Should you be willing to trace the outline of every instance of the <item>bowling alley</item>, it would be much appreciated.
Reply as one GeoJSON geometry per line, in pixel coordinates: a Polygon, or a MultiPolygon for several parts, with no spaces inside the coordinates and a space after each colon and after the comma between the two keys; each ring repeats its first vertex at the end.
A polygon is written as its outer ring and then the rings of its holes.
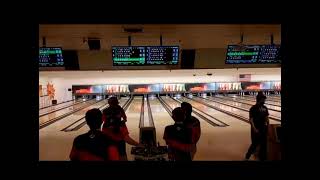
{"type": "Polygon", "coordinates": [[[281,63],[283,59],[281,41],[281,24],[39,24],[39,49],[37,54],[39,67],[39,161],[223,161],[269,161],[282,159],[281,122],[281,63]]]}

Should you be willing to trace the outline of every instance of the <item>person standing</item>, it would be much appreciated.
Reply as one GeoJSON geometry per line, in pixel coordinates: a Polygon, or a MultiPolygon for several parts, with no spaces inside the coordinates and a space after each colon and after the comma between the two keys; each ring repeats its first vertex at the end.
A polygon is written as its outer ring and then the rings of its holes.
{"type": "Polygon", "coordinates": [[[258,146],[260,146],[258,154],[259,161],[263,161],[267,159],[267,134],[268,130],[269,120],[268,115],[269,117],[268,108],[264,105],[266,98],[266,96],[262,93],[259,92],[257,96],[256,97],[256,104],[251,107],[249,113],[249,118],[251,126],[251,140],[252,142],[245,156],[246,160],[250,159],[251,155],[255,152],[258,146]]]}
{"type": "Polygon", "coordinates": [[[102,134],[100,127],[102,123],[102,112],[98,109],[92,109],[86,112],[85,118],[86,122],[90,129],[87,133],[77,136],[74,140],[72,149],[70,153],[69,157],[71,161],[110,161],[108,160],[116,161],[120,159],[120,157],[117,145],[109,138],[102,134]]]}
{"type": "Polygon", "coordinates": [[[127,143],[134,146],[142,146],[140,147],[144,146],[142,145],[130,137],[129,134],[127,127],[124,121],[121,120],[122,114],[121,109],[116,106],[109,106],[107,109],[103,110],[103,114],[105,119],[104,122],[102,129],[103,134],[105,135],[112,140],[117,143],[117,145],[120,157],[120,161],[127,161],[126,144],[127,143]]]}
{"type": "Polygon", "coordinates": [[[185,118],[184,123],[186,124],[187,128],[191,129],[192,137],[192,143],[194,147],[192,152],[191,153],[191,157],[193,161],[195,154],[197,150],[197,146],[196,145],[199,140],[201,135],[201,131],[200,122],[197,118],[191,115],[192,113],[192,106],[190,103],[186,102],[182,102],[181,104],[181,108],[183,111],[185,115],[185,118]]]}
{"type": "Polygon", "coordinates": [[[192,153],[194,147],[192,143],[191,130],[188,128],[186,126],[183,122],[185,118],[184,116],[184,112],[182,111],[181,107],[176,107],[172,112],[172,117],[175,122],[174,125],[170,125],[165,127],[164,135],[163,138],[168,146],[168,157],[170,161],[192,161],[191,155],[191,151],[192,153]]]}

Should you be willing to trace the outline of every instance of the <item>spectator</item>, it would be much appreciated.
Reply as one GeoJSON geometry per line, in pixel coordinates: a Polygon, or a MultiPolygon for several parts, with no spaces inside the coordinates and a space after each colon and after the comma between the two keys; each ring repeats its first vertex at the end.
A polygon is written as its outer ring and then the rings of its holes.
{"type": "Polygon", "coordinates": [[[188,128],[186,126],[183,122],[185,118],[184,113],[181,108],[182,107],[176,107],[172,112],[172,117],[175,122],[174,125],[170,125],[166,127],[164,133],[164,137],[163,137],[166,142],[168,146],[168,155],[170,160],[173,161],[190,161],[192,160],[191,156],[191,152],[192,152],[194,147],[192,143],[191,130],[188,128]]]}
{"type": "Polygon", "coordinates": [[[201,131],[200,122],[197,118],[191,115],[192,113],[192,106],[190,103],[186,102],[182,102],[181,105],[181,107],[184,113],[185,117],[184,124],[186,124],[187,128],[188,128],[191,130],[192,136],[192,143],[194,147],[192,152],[191,153],[191,157],[193,161],[195,154],[197,150],[197,146],[196,145],[199,140],[201,135],[201,131]]]}
{"type": "Polygon", "coordinates": [[[85,118],[86,122],[90,129],[87,133],[77,136],[74,140],[72,149],[69,157],[70,157],[71,161],[98,161],[115,160],[119,160],[119,153],[116,145],[112,141],[102,134],[100,128],[102,121],[102,112],[98,109],[92,109],[86,112],[85,118]]]}
{"type": "Polygon", "coordinates": [[[140,144],[129,136],[129,133],[126,125],[121,119],[122,116],[121,109],[115,106],[111,106],[106,109],[103,112],[105,119],[106,117],[105,122],[102,129],[103,133],[109,138],[110,138],[115,142],[116,142],[120,156],[120,160],[125,161],[127,160],[127,155],[126,150],[125,143],[136,146],[140,146],[140,144]]]}

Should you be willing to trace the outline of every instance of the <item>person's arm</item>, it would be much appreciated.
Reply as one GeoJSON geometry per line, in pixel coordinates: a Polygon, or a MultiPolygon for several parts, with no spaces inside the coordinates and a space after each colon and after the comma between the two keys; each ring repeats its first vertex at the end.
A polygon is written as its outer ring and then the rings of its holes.
{"type": "Polygon", "coordinates": [[[102,133],[111,139],[115,141],[119,141],[123,140],[123,137],[120,136],[116,134],[114,134],[110,128],[104,128],[102,132],[102,133]]]}
{"type": "Polygon", "coordinates": [[[253,120],[253,108],[251,108],[249,112],[249,121],[251,125],[251,127],[252,127],[254,132],[257,133],[258,133],[258,130],[255,126],[253,120]]]}
{"type": "Polygon", "coordinates": [[[128,130],[126,126],[127,125],[123,125],[120,130],[124,141],[129,144],[135,146],[140,146],[140,143],[139,143],[130,137],[129,134],[128,130]]]}
{"type": "Polygon", "coordinates": [[[192,131],[192,143],[196,144],[199,140],[201,135],[201,130],[200,123],[198,120],[197,122],[193,124],[192,131]]]}
{"type": "Polygon", "coordinates": [[[126,142],[131,145],[135,146],[139,146],[140,144],[136,141],[132,139],[129,135],[126,135],[124,139],[125,141],[126,142]]]}
{"type": "Polygon", "coordinates": [[[194,147],[192,144],[186,144],[178,142],[178,141],[166,139],[166,141],[165,139],[167,145],[175,149],[180,150],[186,152],[191,152],[194,147]]]}
{"type": "Polygon", "coordinates": [[[125,112],[122,108],[122,117],[125,123],[126,121],[127,123],[127,117],[125,112]]]}
{"type": "Polygon", "coordinates": [[[78,154],[76,148],[73,146],[71,151],[69,157],[71,161],[75,161],[78,160],[78,154]]]}
{"type": "Polygon", "coordinates": [[[184,144],[174,140],[170,139],[168,133],[168,127],[166,127],[164,133],[163,139],[165,140],[166,144],[172,148],[186,152],[191,152],[193,150],[194,146],[191,144],[184,144]]]}
{"type": "Polygon", "coordinates": [[[255,133],[258,133],[259,132],[257,128],[255,126],[253,122],[253,118],[250,118],[249,120],[252,127],[255,133]]]}
{"type": "Polygon", "coordinates": [[[269,117],[268,108],[267,110],[266,123],[267,126],[269,126],[269,117]]]}

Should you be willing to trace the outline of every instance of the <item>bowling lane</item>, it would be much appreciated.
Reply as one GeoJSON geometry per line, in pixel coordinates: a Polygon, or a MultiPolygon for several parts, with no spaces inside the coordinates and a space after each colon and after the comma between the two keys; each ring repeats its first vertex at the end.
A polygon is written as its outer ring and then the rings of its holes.
{"type": "MultiPolygon", "coordinates": [[[[211,161],[228,160],[232,161],[237,160],[243,160],[245,154],[250,144],[250,128],[249,124],[226,115],[225,118],[221,119],[223,121],[229,124],[231,126],[223,127],[215,127],[209,124],[205,121],[198,117],[197,118],[199,119],[201,128],[201,135],[199,141],[197,145],[197,151],[194,158],[195,161],[211,161]]],[[[216,115],[215,112],[206,106],[200,104],[193,101],[189,101],[192,106],[196,107],[214,116],[216,115]]],[[[179,107],[180,103],[177,102],[170,98],[162,97],[170,106],[175,107],[179,107]]],[[[184,97],[179,100],[189,102],[184,97]]]]}
{"type": "MultiPolygon", "coordinates": [[[[240,102],[236,102],[227,100],[225,98],[225,100],[220,98],[212,97],[207,97],[207,99],[211,99],[216,101],[228,104],[238,107],[243,108],[248,110],[253,106],[245,104],[244,104],[240,102]]],[[[273,111],[270,109],[269,108],[269,113],[270,115],[281,119],[281,112],[273,111]]]]}
{"type": "MultiPolygon", "coordinates": [[[[243,100],[254,102],[255,102],[257,101],[253,98],[249,98],[241,96],[235,95],[231,96],[228,97],[232,97],[238,100],[238,99],[243,100]]],[[[277,102],[271,101],[266,100],[266,102],[268,105],[272,105],[281,106],[281,102],[277,102]]],[[[267,98],[268,100],[268,97],[267,98]]]]}
{"type": "MultiPolygon", "coordinates": [[[[126,98],[122,97],[124,98],[119,99],[119,104],[121,107],[130,99],[128,97],[124,97],[126,98]]],[[[77,131],[80,131],[80,129],[82,133],[84,133],[88,131],[89,131],[89,127],[86,125],[82,127],[77,131]]],[[[101,110],[101,111],[109,106],[107,105],[109,104],[104,104],[106,105],[99,109],[101,110]]]]}
{"type": "Polygon", "coordinates": [[[43,116],[39,118],[39,124],[41,124],[45,122],[49,121],[55,118],[65,114],[68,113],[69,113],[79,108],[81,108],[98,102],[94,99],[95,100],[86,101],[75,105],[64,109],[59,110],[43,116]]]}
{"type": "Polygon", "coordinates": [[[70,101],[63,103],[55,105],[45,108],[39,110],[39,116],[44,115],[42,114],[48,113],[57,109],[63,108],[69,106],[76,104],[82,101],[82,98],[81,100],[77,100],[76,102],[76,100],[70,101]]]}
{"type": "MultiPolygon", "coordinates": [[[[241,103],[244,103],[252,105],[256,104],[256,102],[252,101],[250,101],[242,99],[237,99],[233,97],[225,96],[221,96],[220,95],[216,96],[216,97],[227,100],[234,101],[241,103]]],[[[281,105],[280,107],[278,106],[271,105],[265,104],[265,105],[267,108],[276,110],[281,111],[281,105]]]]}
{"type": "MultiPolygon", "coordinates": [[[[267,96],[266,102],[267,101],[277,103],[281,103],[281,99],[274,99],[269,97],[271,96],[267,96]]],[[[256,100],[256,95],[254,96],[250,95],[246,95],[242,97],[253,100],[256,100]]]]}
{"type": "MultiPolygon", "coordinates": [[[[281,102],[281,98],[275,98],[271,96],[267,96],[269,101],[277,102],[281,102]]],[[[251,98],[255,100],[256,98],[256,96],[248,95],[243,96],[246,97],[251,98]]]]}
{"type": "Polygon", "coordinates": [[[189,99],[182,97],[181,96],[181,101],[189,102],[192,106],[201,110],[217,118],[230,125],[230,126],[234,125],[243,124],[249,124],[247,123],[242,121],[234,117],[228,115],[222,112],[216,110],[205,105],[189,99]]]}
{"type": "MultiPolygon", "coordinates": [[[[139,142],[139,128],[140,114],[142,102],[142,96],[135,96],[132,102],[128,108],[126,112],[127,117],[127,121],[126,123],[129,133],[130,137],[135,140],[139,142]]],[[[134,160],[134,158],[131,154],[131,151],[132,145],[126,144],[126,149],[129,162],[130,161],[134,160]]]]}
{"type": "Polygon", "coordinates": [[[73,139],[78,135],[87,132],[87,128],[83,128],[78,131],[65,132],[61,130],[70,124],[85,116],[85,113],[90,109],[94,108],[98,108],[107,104],[107,99],[99,102],[74,113],[69,116],[65,117],[58,121],[46,127],[39,130],[39,160],[44,161],[69,161],[69,154],[71,150],[72,146],[73,139]]]}
{"type": "Polygon", "coordinates": [[[154,125],[156,129],[156,134],[157,142],[161,143],[160,144],[160,145],[164,145],[166,144],[164,140],[163,139],[163,134],[166,126],[174,124],[174,122],[170,115],[168,113],[157,98],[149,98],[150,106],[152,112],[154,123],[154,125]]]}
{"type": "MultiPolygon", "coordinates": [[[[196,97],[191,98],[194,100],[196,100],[200,102],[206,103],[208,104],[224,110],[227,111],[231,112],[235,114],[237,114],[246,118],[249,118],[249,112],[247,112],[243,110],[236,108],[231,107],[229,106],[214,102],[210,101],[209,100],[196,97]]],[[[275,121],[270,119],[270,124],[279,124],[279,122],[275,121]]]]}

